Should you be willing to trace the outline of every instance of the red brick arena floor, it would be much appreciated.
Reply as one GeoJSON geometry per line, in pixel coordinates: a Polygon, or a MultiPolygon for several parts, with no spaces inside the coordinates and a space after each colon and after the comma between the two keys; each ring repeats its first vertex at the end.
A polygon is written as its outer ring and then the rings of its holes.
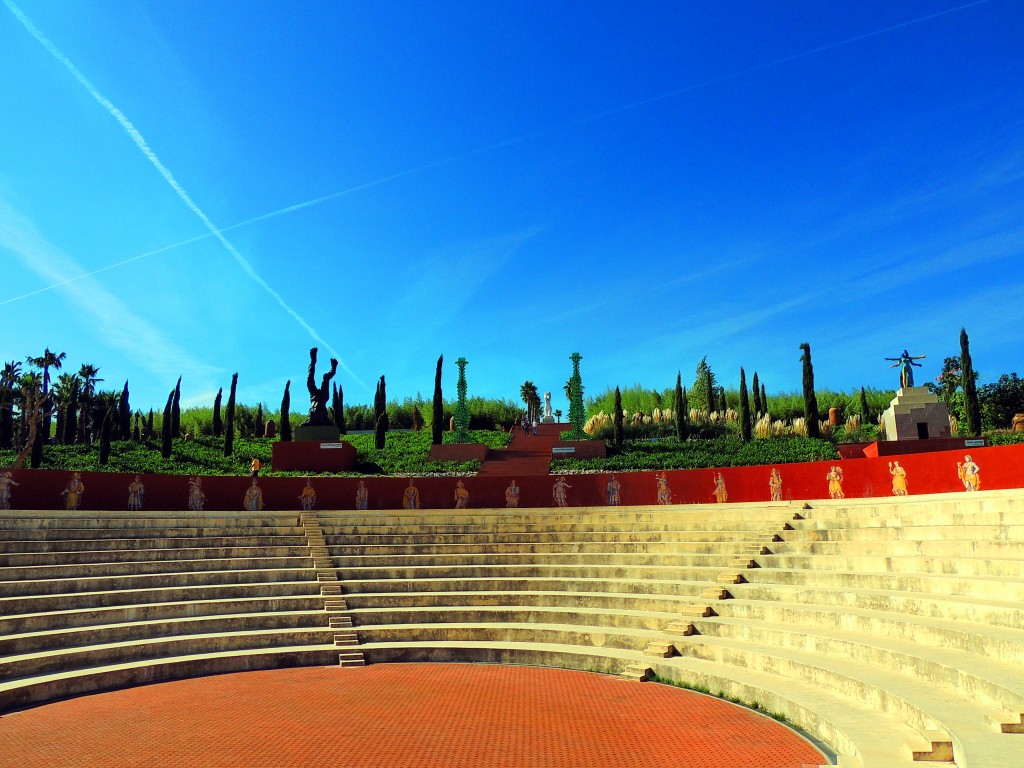
{"type": "Polygon", "coordinates": [[[826,762],[820,753],[799,735],[772,720],[726,702],[663,685],[624,682],[608,676],[563,670],[491,665],[447,664],[386,664],[356,669],[308,668],[242,673],[152,685],[58,702],[0,717],[0,764],[6,768],[139,766],[225,768],[280,768],[325,766],[427,768],[481,766],[548,768],[616,766],[622,768],[797,768],[826,762]]]}

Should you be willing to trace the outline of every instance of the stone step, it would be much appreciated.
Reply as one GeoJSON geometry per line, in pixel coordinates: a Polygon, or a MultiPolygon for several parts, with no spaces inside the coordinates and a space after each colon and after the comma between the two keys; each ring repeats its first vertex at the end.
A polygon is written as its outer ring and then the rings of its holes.
{"type": "Polygon", "coordinates": [[[167,560],[107,562],[67,565],[42,565],[23,567],[0,567],[0,594],[10,593],[6,585],[21,582],[38,582],[48,580],[82,580],[106,578],[138,577],[143,575],[174,574],[196,572],[258,570],[277,570],[308,568],[309,558],[304,556],[294,557],[213,559],[195,560],[167,560]]]}
{"type": "Polygon", "coordinates": [[[339,667],[358,667],[365,666],[367,662],[363,653],[356,651],[348,651],[338,654],[339,667]]]}
{"type": "Polygon", "coordinates": [[[353,626],[353,622],[351,616],[347,615],[334,615],[330,617],[328,626],[332,629],[339,629],[351,627],[353,626]]]}
{"type": "Polygon", "coordinates": [[[363,645],[385,642],[455,643],[476,642],[522,643],[538,642],[551,645],[591,647],[605,649],[615,648],[640,653],[651,641],[662,640],[664,636],[660,630],[645,630],[631,627],[621,628],[608,626],[592,627],[563,624],[547,624],[500,622],[464,622],[454,617],[448,622],[385,624],[358,624],[360,640],[363,645]]]}
{"type": "Polygon", "coordinates": [[[336,633],[334,636],[334,643],[338,646],[350,646],[359,644],[359,640],[356,632],[352,631],[350,632],[336,633]]]}
{"type": "Polygon", "coordinates": [[[327,540],[329,547],[352,547],[361,549],[371,547],[471,546],[479,550],[503,544],[509,545],[522,544],[534,546],[558,545],[570,547],[577,543],[608,543],[623,542],[640,544],[651,543],[666,543],[684,547],[714,547],[718,545],[759,546],[766,541],[766,534],[760,531],[709,532],[698,530],[650,530],[639,527],[630,533],[595,531],[582,534],[571,531],[557,533],[545,532],[516,532],[512,533],[490,530],[448,533],[395,533],[366,535],[328,535],[327,540]]]}
{"type": "Polygon", "coordinates": [[[621,679],[638,682],[644,682],[650,679],[653,674],[653,670],[643,662],[631,664],[618,675],[621,679]]]}
{"type": "Polygon", "coordinates": [[[382,567],[336,567],[340,579],[348,581],[368,581],[453,579],[506,578],[545,578],[667,580],[714,582],[722,570],[720,566],[624,565],[580,565],[563,562],[537,565],[531,564],[461,564],[382,567]]]}
{"type": "Polygon", "coordinates": [[[775,554],[756,557],[758,567],[769,569],[804,570],[821,570],[839,572],[909,574],[976,577],[994,577],[1024,581],[1024,556],[1017,558],[972,557],[964,555],[953,557],[931,557],[919,554],[900,556],[891,554],[871,556],[775,554]]]}
{"type": "Polygon", "coordinates": [[[0,568],[39,566],[66,566],[70,565],[129,562],[134,563],[157,561],[190,561],[246,559],[296,558],[307,556],[304,545],[267,544],[263,546],[223,546],[167,547],[155,548],[137,547],[118,549],[109,548],[35,552],[16,552],[6,548],[0,555],[0,568]]]}
{"type": "Polygon", "coordinates": [[[374,555],[370,556],[346,554],[341,553],[341,548],[335,548],[333,562],[337,568],[389,569],[488,566],[508,567],[530,565],[591,566],[595,565],[633,567],[728,568],[735,559],[734,553],[727,550],[713,554],[676,554],[631,552],[627,553],[592,552],[588,553],[498,553],[483,551],[468,553],[440,555],[433,554],[413,555],[374,555]]]}
{"type": "Polygon", "coordinates": [[[4,553],[16,554],[36,553],[40,554],[51,553],[130,551],[209,549],[216,550],[234,548],[261,550],[265,548],[301,548],[307,545],[306,537],[301,534],[253,536],[221,536],[209,535],[190,537],[183,536],[161,537],[143,536],[140,530],[137,536],[129,538],[114,538],[54,539],[45,537],[46,530],[37,538],[20,540],[9,540],[0,536],[4,553]]]}
{"type": "Polygon", "coordinates": [[[403,592],[436,593],[451,591],[489,591],[506,593],[530,591],[567,592],[586,594],[591,592],[612,593],[627,593],[674,596],[680,599],[699,599],[703,590],[711,583],[663,579],[643,578],[630,579],[505,577],[497,576],[492,578],[423,578],[417,579],[395,578],[370,581],[347,579],[342,581],[345,594],[372,592],[403,592]]]}
{"type": "Polygon", "coordinates": [[[37,597],[95,592],[147,589],[168,589],[198,586],[261,584],[307,580],[309,576],[308,566],[303,568],[284,569],[260,568],[238,570],[188,571],[164,574],[151,574],[112,576],[89,578],[72,578],[21,580],[0,582],[0,599],[26,596],[37,597]]]}
{"type": "Polygon", "coordinates": [[[643,651],[644,656],[650,656],[662,658],[671,658],[679,653],[671,640],[657,640],[649,642],[643,651]]]}
{"type": "Polygon", "coordinates": [[[405,623],[418,624],[451,622],[455,616],[460,622],[481,623],[518,623],[559,624],[598,627],[616,627],[659,631],[678,618],[675,613],[632,610],[608,611],[601,608],[589,608],[577,604],[555,607],[514,606],[502,605],[475,606],[450,604],[400,608],[357,608],[349,601],[351,618],[361,626],[405,623]]]}
{"type": "Polygon", "coordinates": [[[401,610],[411,608],[443,609],[450,605],[468,608],[497,606],[526,607],[539,609],[584,607],[591,610],[602,610],[608,614],[633,611],[650,612],[668,615],[678,615],[681,611],[693,609],[695,614],[705,615],[706,604],[697,608],[675,594],[657,595],[622,593],[551,591],[531,590],[502,592],[454,590],[443,592],[419,592],[345,593],[350,606],[359,609],[401,610]]]}

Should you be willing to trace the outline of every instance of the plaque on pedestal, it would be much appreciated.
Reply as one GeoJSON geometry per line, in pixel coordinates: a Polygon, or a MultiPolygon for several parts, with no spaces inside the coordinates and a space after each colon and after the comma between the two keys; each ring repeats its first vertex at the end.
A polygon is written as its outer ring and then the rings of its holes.
{"type": "Polygon", "coordinates": [[[337,442],[340,438],[340,431],[337,426],[332,424],[323,426],[299,425],[294,428],[293,435],[294,442],[337,442]]]}

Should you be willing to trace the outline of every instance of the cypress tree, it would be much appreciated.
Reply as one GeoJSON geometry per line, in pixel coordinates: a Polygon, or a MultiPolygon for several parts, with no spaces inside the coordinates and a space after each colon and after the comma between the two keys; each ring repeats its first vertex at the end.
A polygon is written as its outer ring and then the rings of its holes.
{"type": "Polygon", "coordinates": [[[181,377],[179,376],[173,393],[172,414],[172,436],[176,438],[181,438],[180,427],[180,393],[181,377]]]}
{"type": "Polygon", "coordinates": [[[799,346],[802,351],[802,377],[803,393],[805,404],[805,419],[807,423],[808,437],[816,438],[820,436],[819,414],[814,386],[813,368],[809,343],[804,342],[799,346]]]}
{"type": "Polygon", "coordinates": [[[265,429],[262,402],[258,403],[254,424],[254,437],[259,438],[264,436],[265,429]]]}
{"type": "Polygon", "coordinates": [[[220,387],[214,401],[213,412],[213,436],[219,438],[222,436],[223,430],[223,423],[221,415],[222,392],[224,391],[220,387]]]}
{"type": "Polygon", "coordinates": [[[344,394],[342,385],[338,385],[337,390],[337,409],[335,415],[335,419],[336,425],[342,435],[347,434],[347,426],[345,417],[344,394]]]}
{"type": "Polygon", "coordinates": [[[137,443],[141,442],[141,430],[140,426],[141,416],[141,411],[136,411],[134,415],[134,427],[132,437],[133,441],[137,443]]]}
{"type": "Polygon", "coordinates": [[[751,428],[750,407],[749,398],[745,375],[745,369],[741,367],[739,395],[739,415],[741,439],[748,442],[751,438],[751,428]]]}
{"type": "Polygon", "coordinates": [[[709,367],[704,371],[704,384],[707,401],[707,409],[709,414],[716,410],[716,401],[713,375],[709,367]]]}
{"type": "Polygon", "coordinates": [[[688,395],[685,387],[682,391],[681,410],[683,415],[682,418],[682,427],[680,440],[685,441],[689,435],[689,425],[688,421],[689,417],[688,395]]]}
{"type": "Polygon", "coordinates": [[[616,447],[621,447],[623,442],[623,412],[621,400],[620,388],[616,386],[614,403],[613,426],[613,439],[616,447]]]}
{"type": "Polygon", "coordinates": [[[292,441],[292,432],[290,422],[290,380],[287,380],[285,385],[281,406],[281,413],[280,418],[281,422],[280,429],[280,439],[283,443],[292,441]]]}
{"type": "Polygon", "coordinates": [[[153,410],[154,409],[150,408],[148,414],[146,425],[146,440],[152,440],[154,431],[154,415],[153,410]]]}
{"type": "Polygon", "coordinates": [[[683,408],[683,398],[681,382],[681,373],[677,371],[677,379],[675,389],[674,407],[675,409],[675,426],[676,436],[679,441],[685,440],[684,434],[685,426],[685,414],[683,408]]]}
{"type": "Polygon", "coordinates": [[[101,466],[105,466],[108,462],[110,450],[110,446],[114,423],[114,408],[108,407],[102,422],[100,437],[99,452],[99,462],[101,466]]]}
{"type": "Polygon", "coordinates": [[[981,423],[980,404],[976,386],[975,375],[969,348],[969,339],[966,331],[962,326],[960,334],[962,383],[962,388],[964,395],[964,411],[968,435],[976,437],[981,435],[981,423]]]}
{"type": "Polygon", "coordinates": [[[374,427],[375,445],[376,449],[381,450],[385,447],[385,437],[389,425],[386,407],[386,387],[385,378],[382,374],[378,383],[374,401],[374,427]]]}
{"type": "Polygon", "coordinates": [[[161,432],[161,455],[165,460],[171,457],[173,429],[172,424],[172,414],[174,394],[174,389],[169,394],[163,415],[163,420],[161,432]]]}
{"type": "Polygon", "coordinates": [[[755,371],[752,381],[753,409],[754,410],[753,415],[755,419],[759,417],[763,410],[760,397],[759,381],[757,372],[755,371]]]}
{"type": "Polygon", "coordinates": [[[769,410],[765,387],[762,381],[761,386],[761,402],[763,410],[765,414],[769,414],[769,410]]]}
{"type": "Polygon", "coordinates": [[[126,380],[118,402],[118,440],[129,440],[131,437],[131,416],[132,414],[129,403],[129,394],[128,381],[126,380]]]}
{"type": "Polygon", "coordinates": [[[862,425],[867,425],[869,418],[869,408],[864,387],[861,387],[860,392],[859,405],[862,425]]]}
{"type": "Polygon", "coordinates": [[[226,410],[226,418],[224,448],[224,455],[227,457],[233,455],[234,428],[235,406],[235,402],[238,374],[234,373],[232,378],[226,410]]]}
{"type": "Polygon", "coordinates": [[[720,412],[724,415],[728,408],[726,397],[726,393],[724,387],[719,388],[719,408],[720,412]]]}
{"type": "Polygon", "coordinates": [[[442,375],[443,353],[438,359],[436,366],[433,400],[432,425],[432,444],[439,445],[442,443],[443,435],[443,426],[444,416],[441,381],[442,375]]]}

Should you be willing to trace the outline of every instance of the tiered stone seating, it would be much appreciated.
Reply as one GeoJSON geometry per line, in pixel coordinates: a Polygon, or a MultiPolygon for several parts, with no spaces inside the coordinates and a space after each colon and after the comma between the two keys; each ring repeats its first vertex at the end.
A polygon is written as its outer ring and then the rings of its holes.
{"type": "Polygon", "coordinates": [[[721,579],[731,581],[793,513],[781,504],[754,509],[626,507],[560,510],[515,510],[429,511],[377,514],[322,511],[320,521],[363,652],[369,661],[483,661],[551,665],[620,673],[666,643],[666,626],[687,632],[687,618],[708,614],[708,602],[722,595],[721,579]]]}
{"type": "Polygon", "coordinates": [[[1010,768],[1024,763],[1024,707],[1024,610],[1024,499],[1020,493],[996,492],[896,499],[816,502],[762,551],[740,585],[729,586],[730,598],[714,604],[715,616],[694,619],[695,635],[674,638],[681,656],[650,665],[659,674],[752,701],[792,719],[839,750],[841,766],[906,766],[922,760],[954,760],[959,767],[1010,768]]]}
{"type": "Polygon", "coordinates": [[[338,663],[339,653],[310,550],[309,534],[299,523],[299,514],[244,516],[225,513],[4,513],[0,520],[0,711],[66,696],[146,682],[222,672],[284,666],[338,663]]]}

